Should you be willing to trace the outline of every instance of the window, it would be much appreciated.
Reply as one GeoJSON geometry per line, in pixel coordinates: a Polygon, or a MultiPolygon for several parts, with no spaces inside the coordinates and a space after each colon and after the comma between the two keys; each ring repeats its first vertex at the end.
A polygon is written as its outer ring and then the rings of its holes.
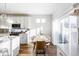
{"type": "Polygon", "coordinates": [[[40,19],[38,19],[40,18],[36,19],[36,23],[40,23],[40,19]]]}
{"type": "Polygon", "coordinates": [[[44,23],[46,22],[46,19],[41,19],[41,22],[44,23]]]}
{"type": "Polygon", "coordinates": [[[46,19],[42,18],[43,19],[38,18],[37,20],[36,18],[36,23],[45,23],[46,21],[46,19]]]}

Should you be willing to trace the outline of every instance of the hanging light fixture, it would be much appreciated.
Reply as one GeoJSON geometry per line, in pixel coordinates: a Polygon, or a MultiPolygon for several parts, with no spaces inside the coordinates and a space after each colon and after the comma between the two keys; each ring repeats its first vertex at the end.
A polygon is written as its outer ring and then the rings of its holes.
{"type": "Polygon", "coordinates": [[[79,16],[79,3],[77,3],[73,5],[73,8],[71,12],[69,13],[72,15],[79,16]]]}

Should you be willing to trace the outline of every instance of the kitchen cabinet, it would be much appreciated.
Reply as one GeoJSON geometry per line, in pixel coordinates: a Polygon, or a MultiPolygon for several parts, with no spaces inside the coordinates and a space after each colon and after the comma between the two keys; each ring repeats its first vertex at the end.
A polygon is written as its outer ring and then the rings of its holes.
{"type": "Polygon", "coordinates": [[[10,41],[9,38],[6,37],[0,37],[0,56],[4,55],[3,56],[10,56],[11,54],[10,54],[11,50],[10,50],[10,41]],[[5,50],[7,50],[6,52],[5,50]],[[3,51],[1,52],[1,51],[3,51]],[[5,52],[4,51],[5,51],[5,52]],[[7,54],[6,54],[7,53],[7,54]]]}
{"type": "MultiPolygon", "coordinates": [[[[58,48],[60,47],[60,50],[56,51],[59,52],[58,55],[59,55],[59,53],[62,55],[64,54],[62,52],[64,52],[67,56],[75,56],[79,54],[77,52],[79,51],[77,49],[78,49],[78,26],[77,25],[78,24],[77,21],[78,19],[77,16],[71,16],[71,15],[67,16],[61,19],[60,19],[60,24],[62,25],[60,26],[60,34],[61,34],[61,36],[59,35],[59,39],[58,39],[58,42],[57,42],[58,44],[57,44],[58,48]],[[73,52],[73,51],[75,51],[73,52]],[[61,51],[60,50],[61,50],[61,51]],[[60,52],[59,51],[60,51],[60,52]]],[[[64,56],[65,56],[65,55],[64,56]]]]}
{"type": "Polygon", "coordinates": [[[21,24],[21,28],[27,29],[28,25],[28,17],[26,16],[12,16],[10,15],[6,16],[6,18],[7,20],[4,20],[6,19],[1,16],[0,17],[0,25],[2,25],[11,29],[12,27],[12,23],[8,23],[7,21],[8,20],[11,20],[14,24],[18,23],[16,24],[21,24]]]}
{"type": "Polygon", "coordinates": [[[28,43],[27,40],[27,34],[25,33],[21,33],[20,36],[20,44],[27,44],[28,43]]]}
{"type": "Polygon", "coordinates": [[[18,23],[16,24],[21,24],[21,28],[26,29],[27,29],[28,23],[28,17],[26,16],[22,16],[18,17],[20,16],[14,16],[16,17],[12,17],[15,24],[18,23]]]}
{"type": "Polygon", "coordinates": [[[7,37],[10,39],[10,46],[11,52],[11,56],[15,56],[19,53],[20,47],[20,37],[18,36],[11,36],[7,37]]]}
{"type": "Polygon", "coordinates": [[[6,18],[2,16],[0,16],[0,28],[8,28],[9,27],[9,23],[5,20],[7,17],[6,18]]]}
{"type": "Polygon", "coordinates": [[[20,50],[20,38],[18,36],[2,36],[2,37],[0,37],[0,56],[3,56],[3,55],[5,56],[6,55],[6,56],[16,56],[19,53],[19,50],[20,50]],[[6,49],[6,52],[5,52],[6,49]],[[5,52],[5,53],[4,52],[5,52]],[[7,53],[7,54],[6,54],[7,53]]]}

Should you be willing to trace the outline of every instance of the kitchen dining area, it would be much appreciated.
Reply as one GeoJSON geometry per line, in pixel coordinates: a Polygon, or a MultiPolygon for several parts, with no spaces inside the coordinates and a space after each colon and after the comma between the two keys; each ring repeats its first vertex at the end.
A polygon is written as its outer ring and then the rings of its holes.
{"type": "Polygon", "coordinates": [[[78,22],[79,16],[79,4],[77,3],[37,3],[39,4],[35,3],[0,3],[0,56],[79,56],[79,28],[78,30],[79,26],[79,20],[78,22]]]}
{"type": "MultiPolygon", "coordinates": [[[[57,50],[52,43],[52,36],[51,38],[52,31],[51,33],[52,27],[51,29],[52,23],[52,15],[46,14],[47,15],[42,14],[42,11],[40,15],[40,13],[37,14],[35,11],[36,14],[35,14],[31,11],[34,9],[34,10],[38,9],[36,7],[44,5],[42,8],[45,6],[49,6],[52,4],[44,4],[46,5],[42,4],[43,5],[37,4],[39,6],[36,6],[36,4],[24,4],[20,3],[22,4],[11,3],[13,4],[9,3],[11,4],[7,3],[0,3],[0,5],[2,8],[0,10],[1,10],[0,17],[0,55],[3,56],[33,56],[40,55],[38,56],[42,55],[42,56],[46,55],[44,56],[49,55],[56,55],[57,52],[55,51],[57,50]],[[18,8],[18,10],[13,12],[13,10],[16,8],[18,8]],[[52,51],[52,47],[53,48],[55,52],[50,52],[52,51]],[[31,12],[33,13],[27,13],[30,11],[31,12]],[[10,12],[7,11],[11,10],[10,11],[10,12]],[[52,44],[51,45],[51,46],[48,45],[52,44]],[[32,10],[30,9],[33,8],[32,10]],[[23,10],[26,9],[25,11],[23,10]],[[26,10],[30,10],[28,11],[26,10]],[[50,51],[47,51],[48,50],[50,51]]],[[[39,9],[38,11],[40,11],[39,9]]]]}
{"type": "MultiPolygon", "coordinates": [[[[8,15],[6,16],[8,20],[9,19],[9,21],[7,20],[6,22],[6,20],[2,20],[3,23],[5,26],[4,26],[0,29],[0,38],[2,42],[1,43],[0,47],[1,49],[1,53],[2,51],[1,55],[4,56],[8,56],[6,55],[11,56],[37,56],[35,55],[41,56],[39,55],[43,56],[45,55],[45,56],[47,55],[52,56],[50,55],[55,55],[57,54],[56,50],[57,52],[56,45],[55,47],[52,43],[51,37],[51,33],[50,30],[51,30],[49,26],[51,26],[51,17],[50,15],[42,16],[35,16],[37,15],[33,16],[21,16],[15,15],[17,16],[13,15],[8,15]],[[10,28],[6,28],[4,27],[6,26],[7,27],[9,25],[9,27],[10,28]],[[5,22],[9,23],[8,22],[10,23],[8,24],[5,24],[7,23],[5,22]],[[47,26],[49,27],[47,30],[47,26]],[[3,39],[5,41],[2,41],[3,39]],[[53,49],[54,51],[51,50],[53,49]],[[44,21],[41,21],[42,20],[44,21]]],[[[6,15],[1,15],[2,18],[4,16],[5,18],[5,16],[6,15]]]]}

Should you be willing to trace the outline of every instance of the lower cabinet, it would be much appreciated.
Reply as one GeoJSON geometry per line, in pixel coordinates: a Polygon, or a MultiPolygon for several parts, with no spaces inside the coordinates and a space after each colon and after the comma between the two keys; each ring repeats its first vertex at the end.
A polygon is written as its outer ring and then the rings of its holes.
{"type": "Polygon", "coordinates": [[[11,37],[10,35],[9,39],[10,37],[10,44],[11,56],[15,56],[18,55],[20,48],[20,37],[18,36],[11,37]]]}
{"type": "Polygon", "coordinates": [[[27,34],[25,33],[21,34],[20,35],[20,43],[22,44],[26,44],[27,42],[27,34]]]}

